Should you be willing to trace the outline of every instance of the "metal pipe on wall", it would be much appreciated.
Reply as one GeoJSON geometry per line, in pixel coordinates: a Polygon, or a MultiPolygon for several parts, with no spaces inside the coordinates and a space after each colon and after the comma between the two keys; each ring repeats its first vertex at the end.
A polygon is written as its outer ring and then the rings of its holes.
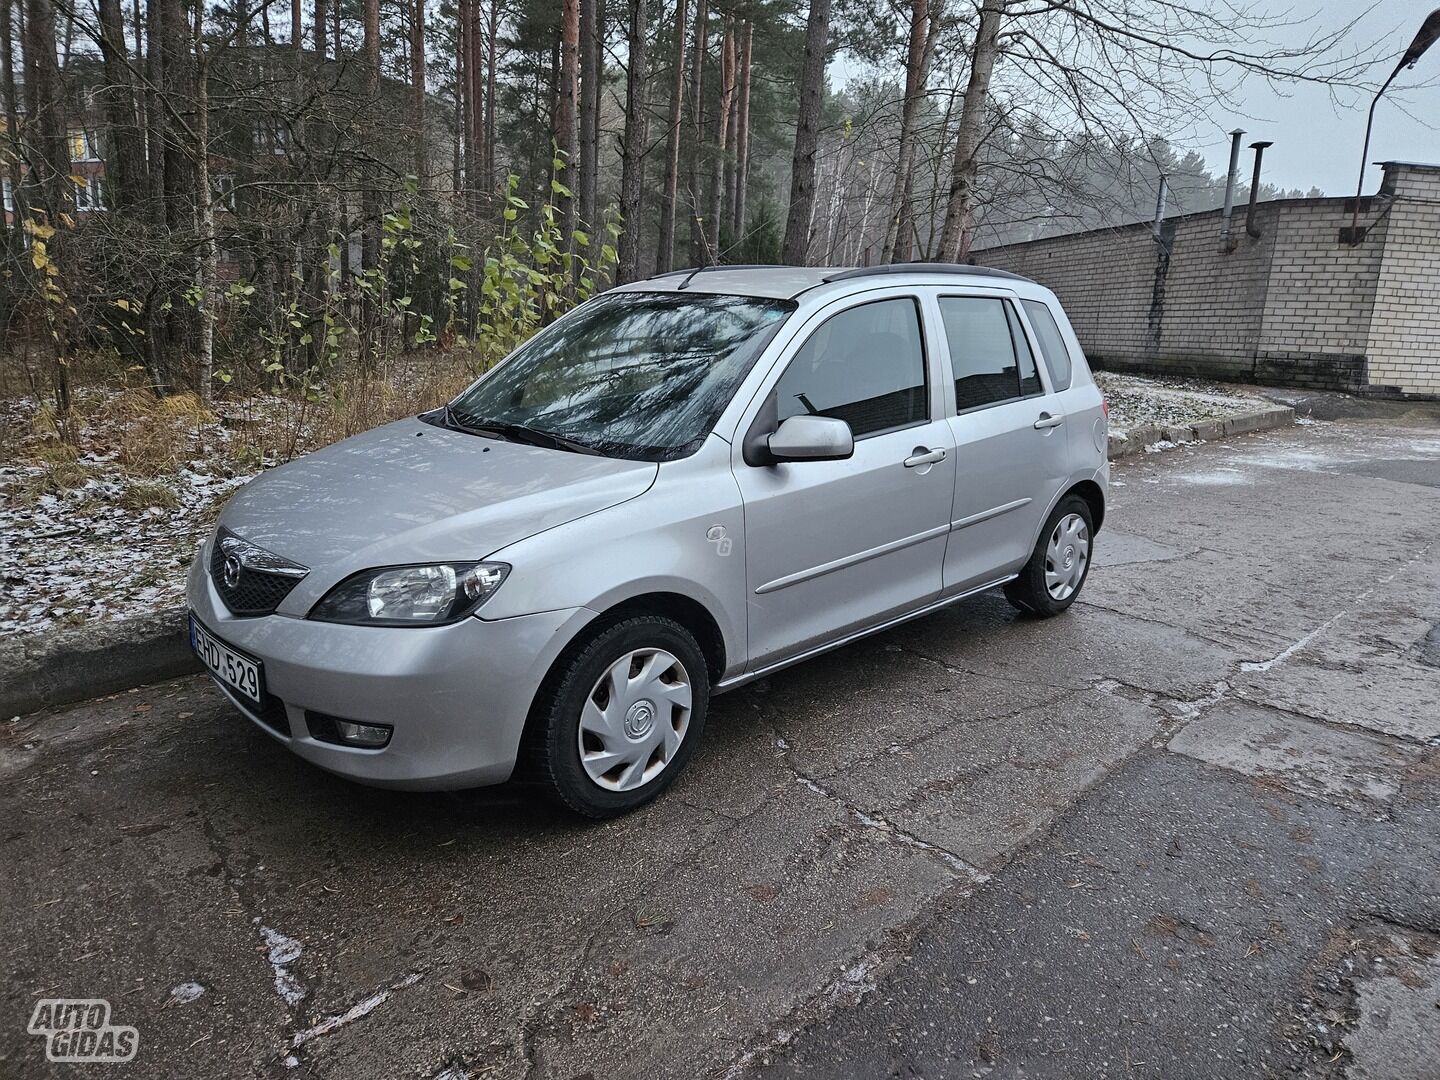
{"type": "Polygon", "coordinates": [[[1246,232],[1251,238],[1258,239],[1262,235],[1254,223],[1254,217],[1260,187],[1261,165],[1264,150],[1274,143],[1270,141],[1258,141],[1251,144],[1251,149],[1255,150],[1253,171],[1246,217],[1246,232]]]}
{"type": "Polygon", "coordinates": [[[1245,133],[1241,128],[1231,132],[1232,141],[1222,217],[1221,252],[1230,251],[1230,234],[1236,178],[1238,170],[1241,139],[1245,133]]]}

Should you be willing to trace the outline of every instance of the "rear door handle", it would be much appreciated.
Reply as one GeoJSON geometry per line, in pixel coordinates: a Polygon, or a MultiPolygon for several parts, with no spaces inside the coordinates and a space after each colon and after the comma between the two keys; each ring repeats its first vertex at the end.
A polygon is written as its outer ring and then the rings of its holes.
{"type": "Polygon", "coordinates": [[[944,447],[930,450],[922,446],[914,449],[911,456],[907,457],[903,463],[905,468],[913,468],[943,461],[947,455],[944,447]]]}
{"type": "Polygon", "coordinates": [[[1042,430],[1054,428],[1063,424],[1064,420],[1063,416],[1056,416],[1046,412],[1042,412],[1037,420],[1033,425],[1035,429],[1042,430]]]}

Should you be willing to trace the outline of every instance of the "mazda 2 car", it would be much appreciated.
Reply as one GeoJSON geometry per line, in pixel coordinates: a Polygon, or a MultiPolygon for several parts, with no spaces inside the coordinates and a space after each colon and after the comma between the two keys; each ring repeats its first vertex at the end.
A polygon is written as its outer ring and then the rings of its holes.
{"type": "Polygon", "coordinates": [[[1104,514],[1108,473],[1104,403],[1071,327],[1051,291],[1011,274],[971,267],[917,264],[866,269],[718,268],[664,275],[604,293],[549,326],[442,408],[362,434],[265,473],[234,495],[189,572],[190,639],[221,690],[242,713],[306,760],[366,784],[448,789],[503,781],[519,770],[578,813],[601,817],[633,808],[658,794],[698,751],[711,695],[994,586],[1035,617],[1062,613],[1083,588],[1104,514]]]}

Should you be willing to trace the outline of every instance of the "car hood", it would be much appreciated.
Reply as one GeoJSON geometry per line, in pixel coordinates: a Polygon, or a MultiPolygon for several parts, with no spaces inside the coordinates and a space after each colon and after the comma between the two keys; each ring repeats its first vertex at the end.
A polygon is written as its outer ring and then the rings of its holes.
{"type": "Polygon", "coordinates": [[[631,499],[645,492],[656,477],[656,464],[580,454],[475,436],[427,424],[412,418],[371,430],[261,474],[239,491],[226,506],[219,524],[247,540],[312,569],[311,579],[335,580],[361,569],[392,564],[479,559],[533,534],[631,499]]]}

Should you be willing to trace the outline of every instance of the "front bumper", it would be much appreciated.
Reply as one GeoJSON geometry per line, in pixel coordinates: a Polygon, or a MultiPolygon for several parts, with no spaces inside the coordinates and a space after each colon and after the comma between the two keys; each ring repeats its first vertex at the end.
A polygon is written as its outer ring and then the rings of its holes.
{"type": "Polygon", "coordinates": [[[261,729],[305,759],[329,771],[375,786],[417,789],[453,789],[503,782],[513,771],[523,727],[536,689],[562,648],[595,613],[583,607],[489,621],[473,616],[448,626],[428,628],[376,628],[316,622],[289,616],[235,617],[228,612],[215,590],[201,555],[191,566],[187,586],[189,607],[214,636],[262,662],[268,706],[262,715],[216,682],[229,701],[261,729]],[[322,742],[310,736],[306,709],[347,720],[392,726],[393,735],[383,750],[360,749],[322,742]]]}

